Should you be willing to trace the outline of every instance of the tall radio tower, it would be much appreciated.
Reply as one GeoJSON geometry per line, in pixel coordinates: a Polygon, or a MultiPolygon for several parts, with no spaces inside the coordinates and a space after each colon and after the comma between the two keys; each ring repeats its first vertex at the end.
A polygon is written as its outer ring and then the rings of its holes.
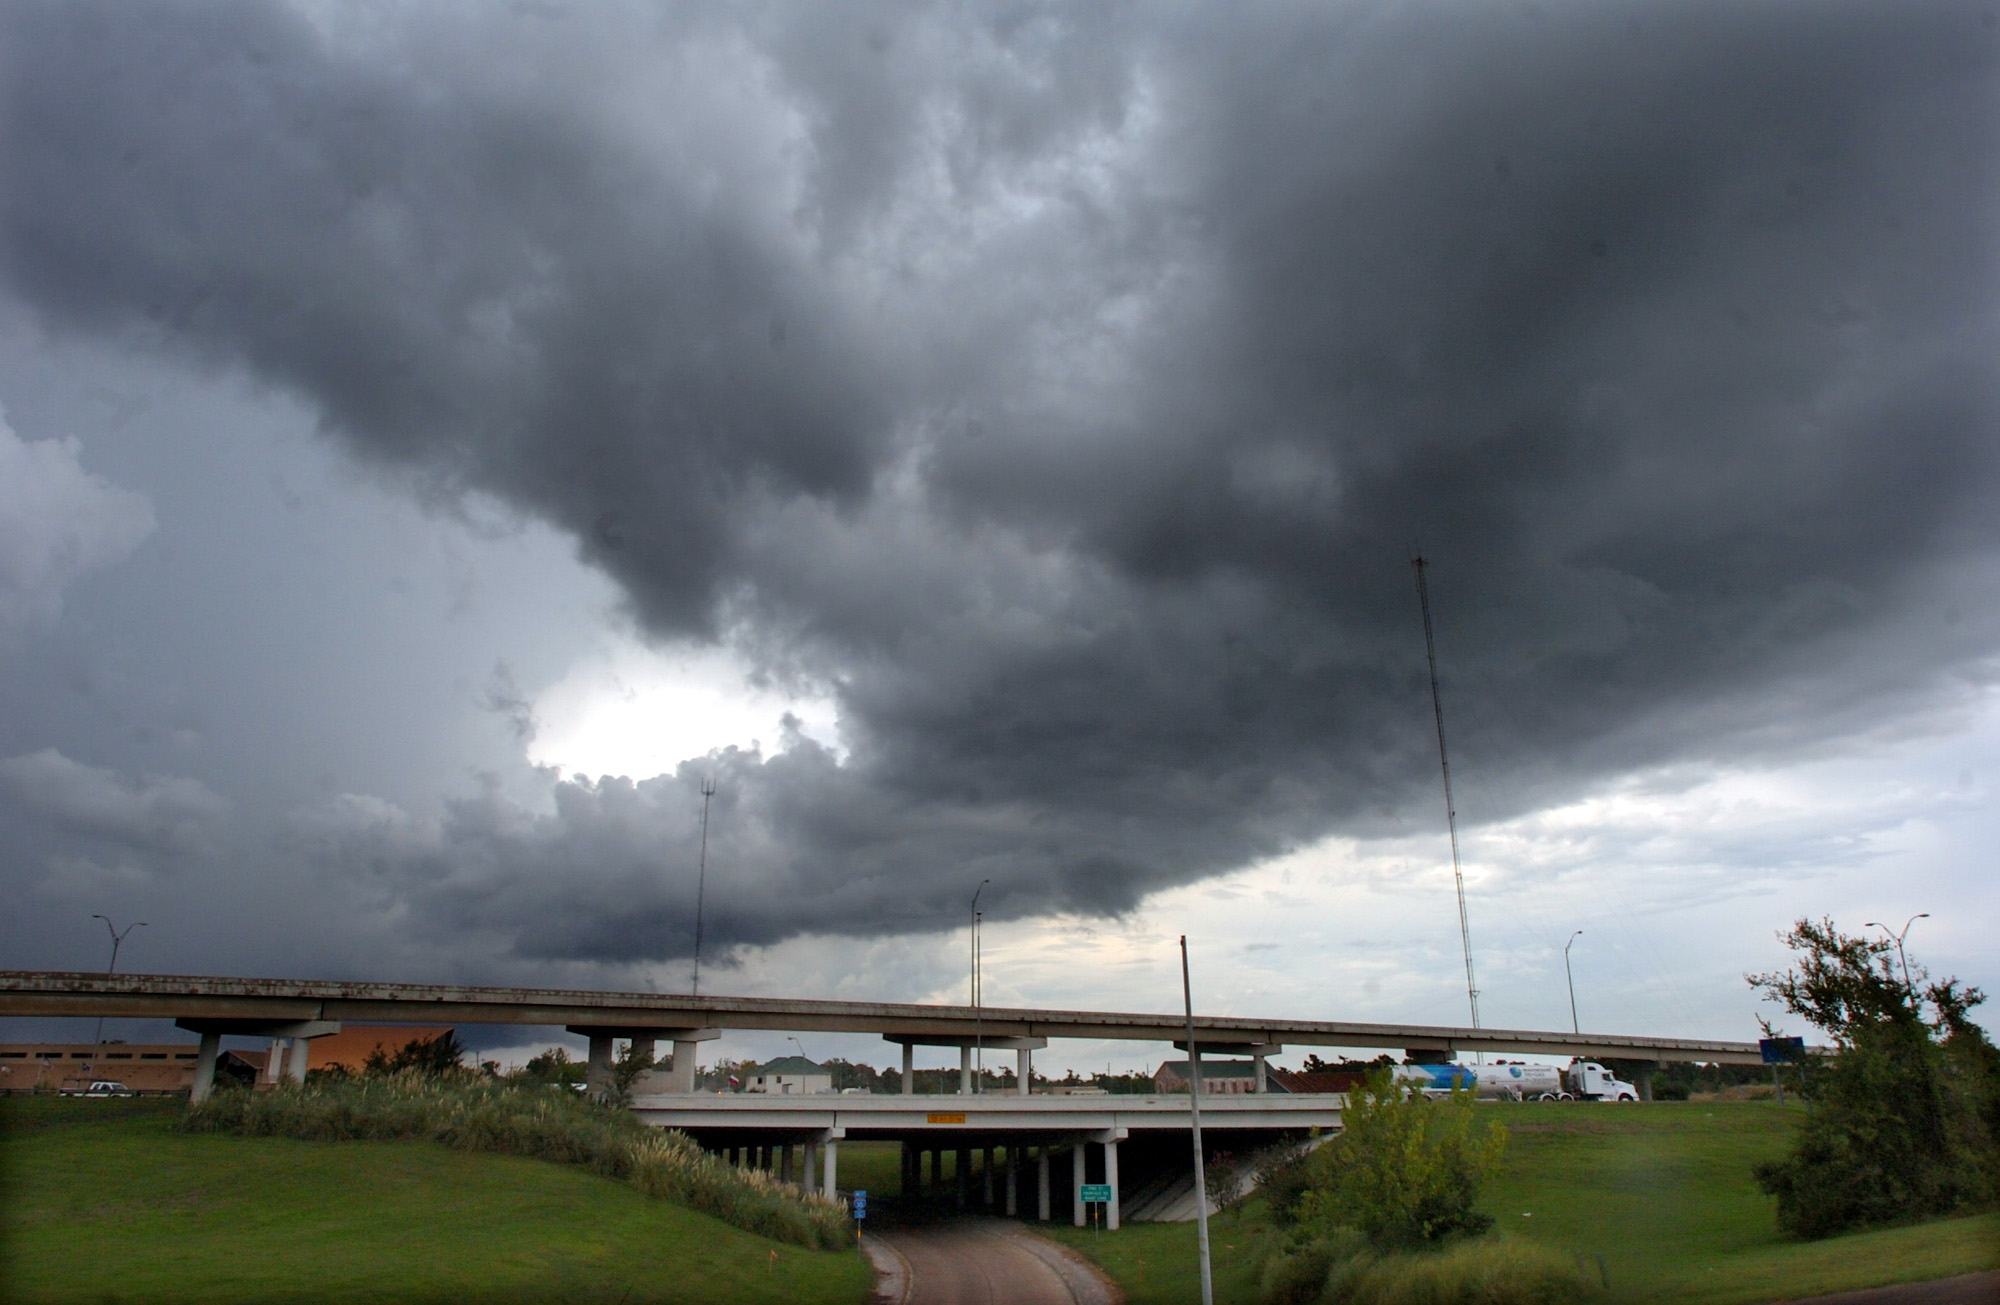
{"type": "Polygon", "coordinates": [[[1422,613],[1427,659],[1447,813],[1447,818],[1472,1027],[1481,1028],[1466,900],[1455,821],[1455,807],[1452,794],[1445,730],[1434,645],[1434,635],[1426,582],[1426,559],[1419,553],[1411,559],[1422,613]]]}

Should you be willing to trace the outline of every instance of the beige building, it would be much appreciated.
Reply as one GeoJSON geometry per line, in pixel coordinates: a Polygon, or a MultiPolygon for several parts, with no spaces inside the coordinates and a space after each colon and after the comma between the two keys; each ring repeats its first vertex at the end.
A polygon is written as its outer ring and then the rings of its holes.
{"type": "Polygon", "coordinates": [[[15,1092],[81,1090],[94,1081],[116,1081],[134,1092],[185,1092],[191,1084],[198,1051],[197,1043],[141,1044],[109,1042],[102,1044],[0,1044],[0,1091],[15,1092]]]}

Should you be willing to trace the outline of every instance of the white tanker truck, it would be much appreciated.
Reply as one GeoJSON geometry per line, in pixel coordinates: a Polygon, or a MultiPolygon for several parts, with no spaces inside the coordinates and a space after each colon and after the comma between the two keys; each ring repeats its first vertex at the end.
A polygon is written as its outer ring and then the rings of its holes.
{"type": "Polygon", "coordinates": [[[1396,1079],[1426,1092],[1448,1092],[1456,1088],[1472,1088],[1481,1100],[1585,1100],[1623,1102],[1640,1100],[1636,1086],[1619,1079],[1596,1063],[1576,1061],[1566,1068],[1545,1064],[1503,1063],[1469,1066],[1455,1064],[1405,1065],[1396,1068],[1396,1079]]]}

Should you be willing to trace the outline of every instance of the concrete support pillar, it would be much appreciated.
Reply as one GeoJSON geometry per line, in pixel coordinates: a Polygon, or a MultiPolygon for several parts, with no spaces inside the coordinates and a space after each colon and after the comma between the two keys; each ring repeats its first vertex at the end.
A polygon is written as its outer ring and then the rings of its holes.
{"type": "Polygon", "coordinates": [[[1635,1071],[1635,1085],[1640,1102],[1649,1102],[1653,1101],[1652,1082],[1654,1072],[1653,1068],[1643,1068],[1635,1071]]]}
{"type": "Polygon", "coordinates": [[[903,1094],[914,1094],[915,1090],[914,1080],[915,1070],[914,1065],[915,1059],[914,1044],[905,1043],[902,1048],[901,1089],[903,1094]]]}
{"type": "Polygon", "coordinates": [[[190,1088],[190,1104],[197,1104],[207,1099],[212,1092],[216,1064],[219,1054],[220,1032],[203,1032],[200,1036],[199,1050],[193,1078],[190,1088]]]}
{"type": "Polygon", "coordinates": [[[1032,1062],[1032,1052],[1028,1047],[1017,1048],[1017,1095],[1028,1096],[1031,1092],[1032,1062]]]}
{"type": "Polygon", "coordinates": [[[609,1034],[591,1033],[589,1037],[585,1079],[587,1095],[596,1100],[602,1100],[609,1094],[613,1081],[614,1056],[613,1049],[614,1038],[609,1034]]]}
{"type": "Polygon", "coordinates": [[[982,1160],[982,1207],[989,1210],[994,1206],[994,1173],[995,1149],[989,1146],[984,1148],[982,1160]]]}
{"type": "Polygon", "coordinates": [[[969,1148],[961,1147],[956,1150],[955,1161],[955,1176],[956,1208],[962,1211],[967,1208],[969,1197],[969,1188],[971,1173],[971,1152],[969,1148]]]}
{"type": "Polygon", "coordinates": [[[1037,1162],[1038,1210],[1037,1217],[1039,1221],[1048,1222],[1051,1218],[1051,1180],[1049,1147],[1044,1144],[1036,1148],[1037,1162]]]}
{"type": "Polygon", "coordinates": [[[793,1145],[785,1142],[780,1148],[780,1156],[778,1168],[780,1181],[789,1185],[793,1180],[792,1166],[793,1162],[793,1145]]]}
{"type": "Polygon", "coordinates": [[[292,1044],[287,1061],[285,1075],[287,1079],[295,1084],[303,1085],[307,1073],[310,1050],[310,1039],[305,1037],[296,1037],[290,1040],[292,1044]]]}
{"type": "Polygon", "coordinates": [[[1071,1183],[1073,1203],[1073,1225],[1080,1228],[1086,1225],[1086,1209],[1082,1194],[1085,1178],[1085,1143],[1079,1141],[1071,1144],[1071,1183]]]}
{"type": "Polygon", "coordinates": [[[1255,1092],[1262,1095],[1268,1091],[1268,1070],[1266,1057],[1262,1054],[1254,1056],[1255,1072],[1255,1092]]]}
{"type": "Polygon", "coordinates": [[[285,1057],[289,1047],[289,1039],[282,1037],[274,1037],[271,1042],[267,1055],[266,1063],[259,1077],[263,1081],[274,1084],[280,1081],[285,1057]]]}
{"type": "Polygon", "coordinates": [[[969,1096],[973,1090],[973,1052],[971,1046],[961,1047],[961,1079],[960,1094],[969,1096]]]}
{"type": "Polygon", "coordinates": [[[829,1199],[835,1199],[838,1193],[837,1182],[837,1140],[829,1136],[824,1142],[824,1172],[822,1194],[829,1199]]]}
{"type": "Polygon", "coordinates": [[[1017,1217],[1017,1177],[1019,1146],[1010,1142],[1006,1149],[1006,1161],[1004,1187],[1004,1215],[1010,1218],[1017,1217]]]}
{"type": "Polygon", "coordinates": [[[667,1078],[667,1088],[668,1092],[691,1093],[695,1091],[697,1042],[676,1040],[673,1044],[672,1059],[667,1078]]]}
{"type": "Polygon", "coordinates": [[[1114,1139],[1104,1143],[1105,1165],[1105,1183],[1109,1185],[1112,1193],[1111,1199],[1107,1205],[1105,1225],[1108,1231],[1117,1231],[1120,1226],[1121,1201],[1118,1170],[1118,1142],[1114,1139]]]}
{"type": "Polygon", "coordinates": [[[656,1050],[656,1038],[635,1036],[631,1041],[631,1054],[636,1061],[643,1057],[641,1062],[646,1069],[652,1068],[656,1050]]]}

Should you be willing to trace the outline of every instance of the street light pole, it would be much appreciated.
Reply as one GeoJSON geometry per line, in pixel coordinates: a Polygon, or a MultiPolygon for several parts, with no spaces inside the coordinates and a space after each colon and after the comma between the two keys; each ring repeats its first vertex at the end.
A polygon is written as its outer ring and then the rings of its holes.
{"type": "Polygon", "coordinates": [[[1564,948],[1566,977],[1568,981],[1569,996],[1572,1013],[1573,1033],[1580,1033],[1578,1022],[1573,977],[1570,961],[1570,950],[1576,938],[1584,932],[1579,929],[1574,932],[1564,948]]]}
{"type": "Polygon", "coordinates": [[[1199,1215],[1198,1230],[1198,1246],[1202,1305],[1213,1305],[1210,1247],[1208,1232],[1208,1197],[1205,1179],[1203,1147],[1200,1118],[1200,1060],[1192,1010],[1191,985],[1186,934],[1180,937],[1186,1024],[1195,1193],[1199,1215]]]}
{"type": "Polygon", "coordinates": [[[1890,933],[1896,943],[1907,992],[1913,999],[1915,994],[1909,971],[1904,945],[1905,936],[1916,919],[1929,918],[1929,912],[1913,915],[1906,923],[1901,931],[1891,932],[1887,926],[1878,922],[1865,922],[1864,927],[1874,927],[1883,929],[1885,933],[1890,933]]]}
{"type": "Polygon", "coordinates": [[[703,935],[703,916],[705,901],[705,864],[711,801],[717,790],[713,777],[703,777],[698,786],[703,800],[698,868],[697,913],[695,928],[692,984],[692,995],[698,996],[703,935]]]}
{"type": "Polygon", "coordinates": [[[975,890],[970,907],[970,974],[969,981],[971,1001],[975,1014],[975,1066],[972,1088],[975,1093],[981,1086],[980,1079],[983,1074],[983,1025],[980,1008],[981,999],[980,982],[980,926],[981,916],[977,904],[985,886],[990,883],[990,878],[982,879],[975,890]]]}
{"type": "MultiPolygon", "coordinates": [[[[94,912],[92,918],[100,919],[105,923],[111,937],[112,945],[110,961],[106,972],[107,976],[114,974],[119,950],[125,937],[138,927],[147,927],[147,922],[141,921],[130,924],[122,931],[118,930],[108,916],[94,912]]],[[[103,1017],[99,1016],[97,1023],[91,1066],[95,1074],[98,1051],[102,1044],[103,1017]]]]}

